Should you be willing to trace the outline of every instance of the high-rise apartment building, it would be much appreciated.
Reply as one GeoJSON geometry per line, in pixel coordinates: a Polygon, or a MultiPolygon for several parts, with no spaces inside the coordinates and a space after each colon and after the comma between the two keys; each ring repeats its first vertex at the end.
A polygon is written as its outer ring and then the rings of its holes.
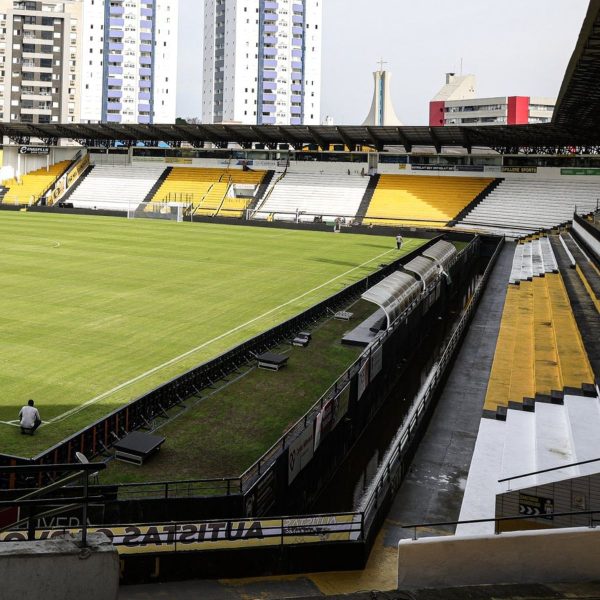
{"type": "Polygon", "coordinates": [[[0,120],[33,123],[74,122],[143,123],[174,123],[176,115],[178,0],[0,0],[0,120]]]}
{"type": "Polygon", "coordinates": [[[295,125],[320,123],[322,0],[205,0],[202,116],[205,123],[227,123],[295,125]]]}
{"type": "Polygon", "coordinates": [[[83,65],[81,121],[86,122],[131,123],[174,123],[176,115],[178,0],[84,0],[82,57],[83,65]]]}
{"type": "Polygon", "coordinates": [[[79,53],[81,34],[82,5],[78,0],[57,2],[50,0],[0,0],[0,120],[33,123],[78,122],[80,113],[81,63],[79,53]]]}
{"type": "Polygon", "coordinates": [[[430,103],[430,126],[511,125],[538,123],[546,123],[551,121],[556,100],[549,98],[522,96],[508,96],[485,98],[475,98],[475,75],[458,76],[450,72],[446,76],[446,83],[430,103]]]}

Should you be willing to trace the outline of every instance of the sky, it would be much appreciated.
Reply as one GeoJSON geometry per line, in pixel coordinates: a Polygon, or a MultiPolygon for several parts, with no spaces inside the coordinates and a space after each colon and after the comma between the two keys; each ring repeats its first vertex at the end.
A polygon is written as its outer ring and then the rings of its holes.
{"type": "MultiPolygon", "coordinates": [[[[406,125],[424,125],[428,123],[428,103],[444,83],[446,72],[459,72],[462,58],[463,74],[472,73],[477,76],[477,97],[513,95],[556,97],[578,37],[589,0],[420,0],[323,0],[322,117],[332,116],[336,125],[361,124],[369,112],[373,91],[372,74],[381,58],[387,62],[385,68],[392,72],[392,94],[397,115],[406,125]]],[[[203,0],[180,0],[178,96],[178,117],[201,117],[203,0]]]]}

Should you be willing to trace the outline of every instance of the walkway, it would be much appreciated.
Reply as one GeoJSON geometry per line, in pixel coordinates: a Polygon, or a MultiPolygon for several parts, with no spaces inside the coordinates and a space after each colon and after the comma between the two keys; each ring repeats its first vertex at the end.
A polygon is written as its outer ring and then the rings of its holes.
{"type": "Polygon", "coordinates": [[[197,581],[122,587],[119,600],[165,600],[173,598],[180,600],[234,600],[315,597],[350,593],[368,590],[394,590],[397,584],[397,545],[400,538],[409,535],[398,525],[413,522],[458,519],[463,492],[478,429],[494,353],[515,246],[508,243],[502,251],[438,404],[429,427],[416,455],[411,472],[402,485],[386,521],[378,536],[365,569],[361,571],[317,573],[302,575],[214,581],[197,581]]]}

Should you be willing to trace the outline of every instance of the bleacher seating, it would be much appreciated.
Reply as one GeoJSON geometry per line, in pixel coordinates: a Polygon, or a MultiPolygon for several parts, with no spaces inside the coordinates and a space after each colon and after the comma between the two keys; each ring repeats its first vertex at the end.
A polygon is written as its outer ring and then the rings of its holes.
{"type": "Polygon", "coordinates": [[[509,283],[514,284],[518,284],[522,281],[532,280],[532,278],[542,276],[546,273],[558,273],[558,266],[548,237],[542,237],[526,243],[518,244],[516,248],[509,283]]]}
{"type": "Polygon", "coordinates": [[[568,180],[547,181],[531,179],[506,179],[474,208],[469,214],[458,223],[457,227],[502,233],[517,237],[541,230],[548,230],[571,220],[576,207],[578,213],[587,213],[595,209],[597,200],[600,196],[600,183],[568,180]]]}
{"type": "Polygon", "coordinates": [[[273,215],[276,220],[296,220],[296,211],[304,214],[299,214],[299,220],[307,222],[313,221],[315,216],[323,216],[325,220],[334,220],[337,216],[352,219],[356,216],[370,179],[359,175],[335,174],[317,174],[295,173],[288,172],[284,178],[276,185],[266,200],[259,208],[259,212],[254,218],[265,218],[269,215],[273,215]]]}
{"type": "Polygon", "coordinates": [[[225,198],[231,184],[241,184],[259,186],[265,175],[265,171],[244,171],[240,169],[230,169],[186,168],[174,168],[155,194],[152,202],[183,202],[194,205],[194,214],[204,216],[214,216],[221,206],[224,210],[220,216],[241,216],[250,201],[240,198],[225,198]]]}
{"type": "Polygon", "coordinates": [[[385,225],[401,225],[443,227],[453,219],[491,183],[494,179],[467,177],[423,176],[409,175],[382,175],[364,219],[364,224],[385,225]]]}
{"type": "MultiPolygon", "coordinates": [[[[600,398],[565,394],[561,404],[537,403],[534,412],[508,409],[505,422],[482,418],[471,463],[459,518],[461,521],[492,518],[496,517],[496,496],[509,490],[523,490],[573,478],[594,474],[600,472],[600,463],[596,462],[570,467],[566,465],[597,459],[600,455],[600,437],[596,434],[600,428],[600,398]],[[499,483],[499,480],[529,473],[536,474],[506,482],[499,483]],[[541,473],[536,472],[557,467],[561,469],[541,473]]],[[[494,522],[458,525],[456,535],[494,534],[494,522]]]]}
{"type": "Polygon", "coordinates": [[[47,170],[45,167],[31,172],[21,177],[19,182],[13,179],[4,182],[3,185],[9,189],[4,196],[2,202],[6,204],[28,205],[37,202],[42,194],[64,173],[71,163],[71,161],[62,161],[51,165],[47,170]]]}
{"type": "Polygon", "coordinates": [[[500,407],[508,408],[512,402],[522,406],[526,398],[534,398],[538,395],[550,396],[553,391],[560,391],[566,387],[581,388],[583,384],[593,384],[594,376],[571,307],[568,296],[551,247],[546,246],[546,238],[519,245],[515,254],[510,281],[521,285],[509,285],[484,407],[487,414],[495,415],[500,407]]]}
{"type": "Polygon", "coordinates": [[[96,165],[92,170],[75,190],[68,200],[76,208],[123,211],[134,210],[142,203],[164,171],[164,165],[131,166],[127,165],[96,165]]]}

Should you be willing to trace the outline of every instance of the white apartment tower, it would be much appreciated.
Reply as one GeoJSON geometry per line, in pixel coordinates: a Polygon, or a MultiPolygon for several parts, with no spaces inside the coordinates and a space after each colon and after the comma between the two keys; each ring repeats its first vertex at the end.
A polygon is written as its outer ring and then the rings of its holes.
{"type": "Polygon", "coordinates": [[[202,118],[204,123],[227,123],[293,125],[320,123],[322,0],[205,0],[202,118]]]}
{"type": "Polygon", "coordinates": [[[41,123],[78,122],[80,115],[80,92],[81,78],[79,50],[82,32],[82,6],[79,0],[68,1],[36,0],[0,0],[0,120],[6,122],[41,123]]]}
{"type": "Polygon", "coordinates": [[[175,123],[176,110],[178,0],[0,0],[0,120],[33,123],[101,122],[130,124],[175,123]]]}
{"type": "Polygon", "coordinates": [[[176,114],[178,0],[84,0],[82,57],[83,65],[81,121],[132,124],[175,123],[176,114]]]}

